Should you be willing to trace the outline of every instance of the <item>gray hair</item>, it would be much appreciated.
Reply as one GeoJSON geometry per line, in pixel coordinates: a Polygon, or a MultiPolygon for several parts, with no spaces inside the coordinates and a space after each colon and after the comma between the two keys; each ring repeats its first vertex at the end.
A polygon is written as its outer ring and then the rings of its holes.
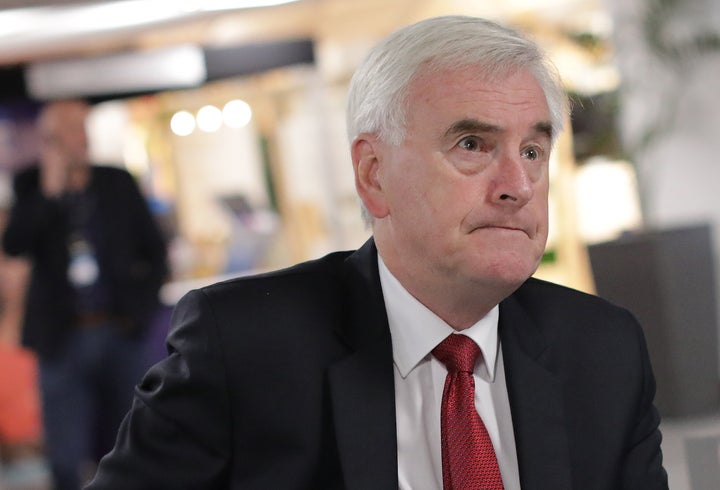
{"type": "Polygon", "coordinates": [[[375,134],[382,140],[391,145],[400,145],[405,137],[408,86],[419,73],[475,66],[482,67],[489,77],[503,76],[522,68],[529,69],[544,91],[549,108],[554,139],[562,129],[568,108],[567,99],[555,67],[537,45],[516,31],[484,19],[465,16],[443,16],[424,20],[396,31],[375,46],[355,73],[350,84],[346,117],[348,136],[351,142],[362,132],[375,134]]]}

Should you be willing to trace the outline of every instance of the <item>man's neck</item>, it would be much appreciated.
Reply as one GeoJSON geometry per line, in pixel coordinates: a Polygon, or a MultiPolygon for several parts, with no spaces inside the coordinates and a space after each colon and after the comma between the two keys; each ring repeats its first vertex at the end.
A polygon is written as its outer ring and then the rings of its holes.
{"type": "Polygon", "coordinates": [[[438,274],[433,282],[424,281],[411,274],[400,264],[394,263],[392,257],[382,259],[391,273],[410,294],[427,308],[458,332],[471,327],[484,317],[507,296],[513,292],[515,288],[509,286],[484,284],[479,282],[464,284],[457,281],[441,282],[438,274]]]}

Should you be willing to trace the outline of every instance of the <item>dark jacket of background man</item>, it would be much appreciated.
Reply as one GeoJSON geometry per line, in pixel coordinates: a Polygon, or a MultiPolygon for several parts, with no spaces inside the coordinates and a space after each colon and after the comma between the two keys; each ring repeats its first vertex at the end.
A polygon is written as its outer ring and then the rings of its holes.
{"type": "MultiPolygon", "coordinates": [[[[107,275],[113,315],[121,319],[128,335],[137,336],[149,327],[151,317],[158,305],[158,291],[167,274],[165,241],[133,177],[120,168],[92,166],[88,194],[100,219],[99,245],[97,255],[100,269],[107,275]]],[[[75,324],[73,289],[68,280],[67,273],[69,257],[67,246],[69,227],[60,199],[48,199],[39,191],[39,171],[34,167],[17,174],[14,184],[16,201],[12,208],[7,229],[3,238],[3,246],[9,255],[28,255],[34,263],[27,297],[23,333],[23,343],[44,357],[51,356],[75,324]]]]}

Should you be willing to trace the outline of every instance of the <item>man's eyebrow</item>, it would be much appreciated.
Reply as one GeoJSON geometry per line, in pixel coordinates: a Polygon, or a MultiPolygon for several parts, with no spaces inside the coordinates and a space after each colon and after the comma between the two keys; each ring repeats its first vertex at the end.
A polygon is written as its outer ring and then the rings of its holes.
{"type": "Polygon", "coordinates": [[[536,133],[540,133],[545,135],[549,138],[552,139],[554,135],[554,129],[551,123],[547,121],[543,121],[535,124],[534,128],[536,133]]]}
{"type": "Polygon", "coordinates": [[[454,122],[445,133],[445,136],[448,137],[468,132],[481,133],[496,133],[502,131],[499,126],[471,118],[467,118],[454,122]]]}
{"type": "MultiPolygon", "coordinates": [[[[472,118],[467,118],[454,122],[445,133],[445,137],[450,137],[458,134],[467,133],[498,133],[502,131],[501,127],[496,125],[472,118]]],[[[547,121],[542,121],[535,124],[533,127],[534,132],[546,135],[548,138],[553,139],[554,131],[552,124],[547,121]]]]}

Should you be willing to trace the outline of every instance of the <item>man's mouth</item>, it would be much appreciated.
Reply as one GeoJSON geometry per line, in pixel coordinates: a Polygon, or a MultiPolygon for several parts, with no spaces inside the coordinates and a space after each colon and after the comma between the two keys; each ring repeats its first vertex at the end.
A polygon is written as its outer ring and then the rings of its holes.
{"type": "Polygon", "coordinates": [[[482,225],[477,227],[472,230],[474,231],[480,231],[484,230],[504,232],[519,232],[524,234],[530,238],[530,234],[526,228],[510,225],[497,225],[491,224],[489,225],[482,225]]]}

